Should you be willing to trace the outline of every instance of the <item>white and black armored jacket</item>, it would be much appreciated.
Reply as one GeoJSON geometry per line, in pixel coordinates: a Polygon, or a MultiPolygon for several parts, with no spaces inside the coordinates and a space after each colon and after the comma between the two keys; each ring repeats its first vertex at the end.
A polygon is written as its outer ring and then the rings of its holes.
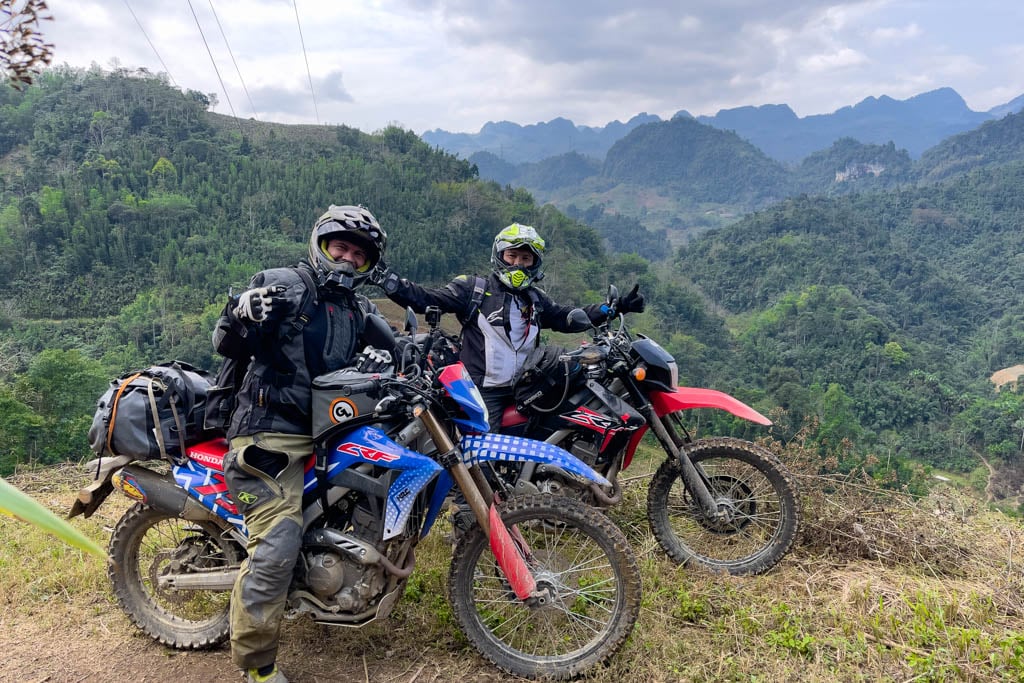
{"type": "MultiPolygon", "coordinates": [[[[488,278],[460,275],[441,288],[425,288],[403,278],[390,298],[399,305],[410,306],[416,313],[424,313],[426,306],[437,306],[444,312],[456,314],[462,326],[460,358],[476,385],[482,388],[511,386],[513,378],[531,350],[539,346],[539,334],[542,329],[564,332],[581,331],[569,323],[568,315],[576,307],[557,304],[542,290],[532,286],[524,291],[514,291],[504,286],[493,273],[488,278]],[[483,289],[479,306],[474,299],[474,290],[479,287],[483,289]]],[[[600,304],[581,307],[595,323],[602,321],[605,315],[600,304]]]]}

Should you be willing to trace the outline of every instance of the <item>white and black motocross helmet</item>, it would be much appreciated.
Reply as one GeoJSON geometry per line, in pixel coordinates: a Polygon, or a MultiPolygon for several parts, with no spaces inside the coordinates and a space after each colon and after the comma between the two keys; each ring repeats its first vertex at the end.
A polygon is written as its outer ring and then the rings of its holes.
{"type": "Polygon", "coordinates": [[[328,286],[347,289],[353,289],[364,282],[383,257],[388,237],[373,215],[365,207],[348,205],[340,206],[332,205],[314,224],[309,243],[308,256],[310,264],[316,272],[321,286],[328,286]],[[351,242],[366,250],[367,262],[357,270],[347,261],[336,261],[329,256],[326,247],[331,238],[340,238],[351,242]]]}

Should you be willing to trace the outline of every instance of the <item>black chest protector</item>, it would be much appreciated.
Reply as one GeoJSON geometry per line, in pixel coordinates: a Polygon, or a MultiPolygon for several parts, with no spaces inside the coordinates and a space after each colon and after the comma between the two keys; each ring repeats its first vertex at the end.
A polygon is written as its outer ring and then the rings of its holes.
{"type": "Polygon", "coordinates": [[[365,314],[355,295],[349,292],[341,293],[331,293],[324,295],[303,333],[305,356],[311,378],[348,366],[359,350],[357,347],[365,326],[365,314]]]}

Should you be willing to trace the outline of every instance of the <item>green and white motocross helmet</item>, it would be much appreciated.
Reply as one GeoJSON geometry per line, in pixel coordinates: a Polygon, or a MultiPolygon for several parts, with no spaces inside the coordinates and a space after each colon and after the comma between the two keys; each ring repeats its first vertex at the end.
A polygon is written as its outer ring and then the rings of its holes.
{"type": "Polygon", "coordinates": [[[513,290],[524,290],[544,277],[541,271],[545,242],[533,227],[517,223],[513,223],[499,232],[495,237],[492,249],[491,262],[494,273],[503,284],[513,290]],[[533,253],[535,258],[533,265],[528,268],[506,264],[502,257],[503,251],[512,248],[527,249],[533,253]]]}

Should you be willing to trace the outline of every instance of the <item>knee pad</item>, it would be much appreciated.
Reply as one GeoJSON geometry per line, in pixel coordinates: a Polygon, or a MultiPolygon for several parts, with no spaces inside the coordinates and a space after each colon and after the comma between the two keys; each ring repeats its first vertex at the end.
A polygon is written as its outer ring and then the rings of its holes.
{"type": "Polygon", "coordinates": [[[262,606],[284,598],[291,582],[294,569],[301,546],[301,527],[290,519],[284,519],[273,526],[258,539],[258,543],[249,558],[249,565],[241,587],[241,597],[245,610],[257,618],[261,618],[262,606]]]}

